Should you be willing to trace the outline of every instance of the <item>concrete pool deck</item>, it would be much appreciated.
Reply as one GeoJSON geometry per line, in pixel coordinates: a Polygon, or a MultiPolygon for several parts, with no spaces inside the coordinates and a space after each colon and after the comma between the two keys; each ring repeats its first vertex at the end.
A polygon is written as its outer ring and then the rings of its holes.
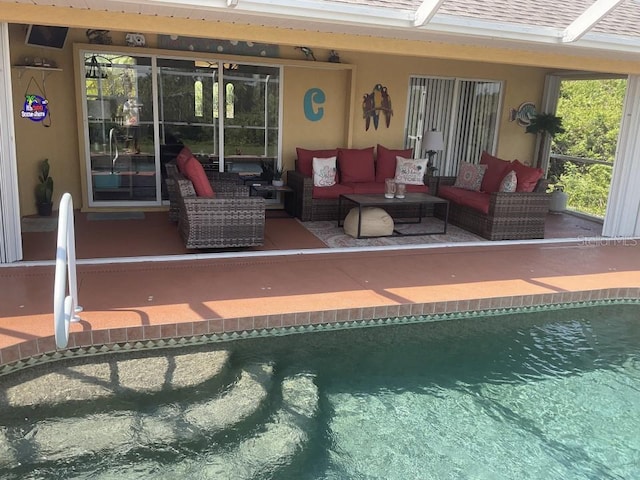
{"type": "MultiPolygon", "coordinates": [[[[551,241],[402,249],[380,249],[358,252],[256,252],[246,256],[209,258],[197,256],[120,263],[104,260],[100,263],[84,262],[78,266],[78,301],[84,309],[79,323],[71,325],[68,352],[94,345],[112,347],[165,339],[181,339],[235,332],[263,332],[268,330],[384,318],[499,309],[614,299],[640,299],[640,241],[599,239],[591,241],[551,241]]],[[[20,368],[28,359],[55,353],[52,310],[54,269],[53,265],[20,264],[0,267],[0,367],[20,368]]]]}

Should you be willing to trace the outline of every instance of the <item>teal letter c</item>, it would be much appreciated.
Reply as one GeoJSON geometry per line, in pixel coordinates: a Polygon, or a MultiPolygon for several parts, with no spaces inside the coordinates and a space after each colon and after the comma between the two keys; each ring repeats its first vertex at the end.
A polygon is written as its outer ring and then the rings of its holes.
{"type": "Polygon", "coordinates": [[[308,120],[313,121],[318,121],[323,118],[324,111],[324,107],[316,107],[317,104],[325,104],[325,94],[321,89],[317,88],[313,88],[308,90],[305,94],[304,99],[304,110],[305,116],[308,120]]]}

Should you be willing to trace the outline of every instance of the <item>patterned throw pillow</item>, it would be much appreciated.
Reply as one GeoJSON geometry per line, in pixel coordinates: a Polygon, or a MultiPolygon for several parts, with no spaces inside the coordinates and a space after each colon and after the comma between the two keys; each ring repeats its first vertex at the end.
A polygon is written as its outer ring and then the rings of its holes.
{"type": "Polygon", "coordinates": [[[312,165],[313,171],[314,186],[319,187],[326,187],[335,185],[336,181],[336,156],[328,158],[320,158],[314,157],[312,165]]]}
{"type": "Polygon", "coordinates": [[[487,165],[482,164],[473,164],[466,162],[462,162],[460,166],[459,172],[455,182],[454,187],[470,190],[479,191],[484,174],[487,168],[487,165]]]}
{"type": "Polygon", "coordinates": [[[426,170],[428,159],[407,159],[397,155],[396,160],[397,160],[396,164],[395,179],[396,183],[400,183],[412,185],[424,185],[424,177],[426,170]]]}
{"type": "Polygon", "coordinates": [[[506,192],[510,193],[516,191],[517,183],[517,176],[515,171],[511,170],[510,172],[506,174],[504,178],[503,178],[499,187],[499,192],[506,192]]]}

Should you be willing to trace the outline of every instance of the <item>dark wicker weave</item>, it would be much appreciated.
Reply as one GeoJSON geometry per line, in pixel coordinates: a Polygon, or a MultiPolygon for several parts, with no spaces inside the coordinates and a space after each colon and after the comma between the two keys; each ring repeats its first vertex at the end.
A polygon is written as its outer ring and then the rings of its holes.
{"type": "Polygon", "coordinates": [[[202,248],[219,248],[261,246],[264,242],[265,210],[265,200],[261,197],[248,197],[248,187],[222,182],[216,185],[216,197],[212,198],[197,197],[192,182],[178,173],[174,173],[172,177],[175,187],[179,215],[178,222],[178,228],[187,248],[195,249],[202,248]],[[217,189],[223,183],[227,190],[217,189]]]}
{"type": "MultiPolygon", "coordinates": [[[[298,172],[294,171],[287,171],[287,185],[293,189],[293,193],[286,199],[285,208],[289,214],[298,218],[302,221],[337,221],[341,213],[338,209],[338,198],[332,199],[315,199],[312,197],[313,189],[313,179],[298,172]]],[[[395,218],[411,218],[419,216],[419,206],[398,205],[393,207],[385,207],[390,215],[395,218]]],[[[342,217],[346,216],[346,212],[342,212],[342,217]]],[[[425,211],[426,216],[431,212],[425,211]]]]}
{"type": "MultiPolygon", "coordinates": [[[[489,240],[510,240],[544,238],[544,227],[549,204],[549,196],[546,192],[547,180],[540,180],[534,192],[492,193],[490,199],[489,214],[487,215],[469,207],[450,202],[449,217],[449,223],[479,235],[489,240]]],[[[440,186],[455,184],[455,177],[440,177],[440,186]]],[[[441,216],[442,212],[436,210],[436,216],[441,216]]]]}
{"type": "MultiPolygon", "coordinates": [[[[205,171],[212,185],[212,187],[216,193],[235,192],[239,193],[236,186],[243,185],[243,181],[237,173],[229,172],[215,172],[205,168],[205,171]]],[[[166,183],[170,203],[169,210],[169,220],[177,223],[179,215],[178,210],[177,193],[173,176],[178,173],[177,165],[173,162],[168,162],[165,166],[167,174],[166,183]]]]}

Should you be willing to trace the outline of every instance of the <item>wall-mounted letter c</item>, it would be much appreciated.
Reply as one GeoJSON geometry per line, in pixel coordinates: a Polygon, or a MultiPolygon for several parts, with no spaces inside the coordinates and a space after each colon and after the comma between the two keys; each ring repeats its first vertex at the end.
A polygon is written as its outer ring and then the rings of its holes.
{"type": "Polygon", "coordinates": [[[323,116],[325,108],[317,106],[325,103],[325,94],[320,88],[312,88],[305,93],[304,100],[304,112],[307,119],[311,121],[319,121],[323,116]]]}

